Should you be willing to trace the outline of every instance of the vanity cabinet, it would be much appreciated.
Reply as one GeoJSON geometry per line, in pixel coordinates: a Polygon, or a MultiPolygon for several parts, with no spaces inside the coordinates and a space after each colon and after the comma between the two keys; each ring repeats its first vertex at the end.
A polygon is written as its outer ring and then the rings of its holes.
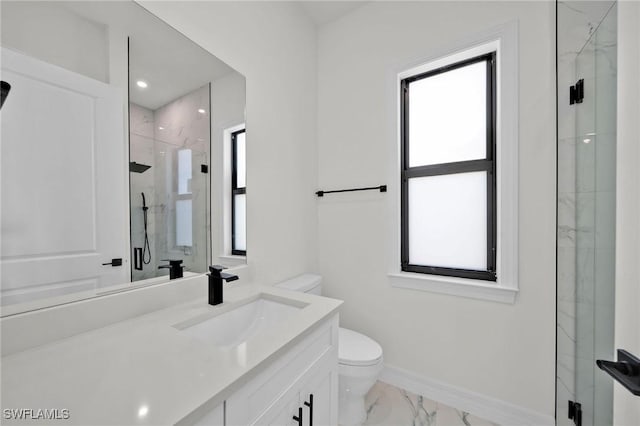
{"type": "Polygon", "coordinates": [[[324,426],[337,424],[333,417],[337,418],[336,403],[332,400],[337,393],[337,386],[338,374],[336,369],[332,369],[327,359],[315,365],[298,381],[290,388],[288,394],[282,397],[261,415],[252,425],[276,426],[285,425],[324,426]]]}
{"type": "MultiPolygon", "coordinates": [[[[281,354],[274,354],[275,360],[264,370],[249,380],[225,400],[224,406],[224,426],[264,425],[323,426],[337,424],[338,379],[338,316],[335,315],[323,322],[301,341],[281,354]],[[302,415],[301,422],[293,418],[302,415]]],[[[196,425],[219,425],[223,424],[215,421],[220,416],[211,412],[199,420],[196,425]]]]}
{"type": "MultiPolygon", "coordinates": [[[[224,426],[224,402],[206,413],[200,420],[195,423],[195,424],[203,426],[224,426]]],[[[177,425],[185,424],[189,424],[189,421],[183,419],[183,421],[177,423],[177,425]]]]}

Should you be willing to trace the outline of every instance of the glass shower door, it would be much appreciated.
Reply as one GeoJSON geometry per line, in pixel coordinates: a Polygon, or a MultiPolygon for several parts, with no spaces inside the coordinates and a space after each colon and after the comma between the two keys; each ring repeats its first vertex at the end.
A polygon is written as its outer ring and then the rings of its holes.
{"type": "Polygon", "coordinates": [[[210,188],[209,170],[210,144],[210,88],[208,84],[174,99],[159,108],[153,109],[130,103],[130,205],[132,260],[132,282],[168,275],[170,271],[165,268],[169,260],[181,261],[185,272],[203,273],[207,271],[210,248],[209,244],[210,188]]]}
{"type": "MultiPolygon", "coordinates": [[[[598,369],[595,363],[596,359],[614,359],[615,220],[616,126],[616,4],[612,4],[598,25],[591,29],[589,39],[578,52],[573,65],[575,70],[574,82],[584,81],[584,99],[572,104],[569,119],[573,120],[575,132],[572,138],[559,138],[558,165],[558,422],[564,425],[580,422],[567,419],[566,398],[580,404],[581,424],[585,426],[604,426],[612,424],[613,410],[613,383],[606,373],[598,369]],[[565,373],[573,369],[573,380],[565,373]],[[567,396],[564,389],[574,391],[567,396]]],[[[566,102],[563,96],[565,87],[560,87],[559,103],[566,102]]],[[[559,127],[566,125],[559,116],[559,127]]]]}

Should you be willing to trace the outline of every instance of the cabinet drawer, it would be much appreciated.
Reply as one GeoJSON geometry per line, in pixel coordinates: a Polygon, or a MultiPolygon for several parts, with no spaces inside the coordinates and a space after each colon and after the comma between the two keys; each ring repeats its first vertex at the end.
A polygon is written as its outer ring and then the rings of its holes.
{"type": "Polygon", "coordinates": [[[324,324],[317,330],[296,345],[246,384],[238,391],[226,400],[226,425],[230,426],[251,424],[278,399],[283,397],[301,375],[305,373],[309,367],[329,351],[334,351],[337,358],[337,316],[324,324]]]}

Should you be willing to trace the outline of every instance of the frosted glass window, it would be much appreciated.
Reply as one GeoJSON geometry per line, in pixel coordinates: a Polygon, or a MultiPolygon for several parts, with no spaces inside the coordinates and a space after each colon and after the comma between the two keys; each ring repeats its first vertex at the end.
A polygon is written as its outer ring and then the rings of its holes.
{"type": "Polygon", "coordinates": [[[231,231],[232,237],[232,243],[231,252],[235,255],[246,255],[246,238],[245,234],[246,228],[246,194],[246,136],[245,129],[241,129],[231,133],[232,153],[233,151],[232,160],[232,227],[231,231]]]}
{"type": "Polygon", "coordinates": [[[239,194],[234,196],[234,236],[233,234],[234,242],[234,250],[246,251],[246,194],[239,194]]]}
{"type": "Polygon", "coordinates": [[[482,159],[486,158],[487,116],[487,61],[483,61],[416,80],[408,83],[409,97],[409,167],[482,159]]]}
{"type": "Polygon", "coordinates": [[[192,200],[178,200],[176,203],[176,246],[186,246],[191,247],[193,243],[193,229],[192,200]]]}
{"type": "Polygon", "coordinates": [[[236,134],[236,164],[237,186],[238,188],[242,188],[246,186],[246,164],[245,141],[245,132],[236,134]]]}
{"type": "Polygon", "coordinates": [[[191,149],[183,149],[178,151],[178,194],[191,194],[192,166],[192,153],[191,149]]]}
{"type": "Polygon", "coordinates": [[[487,172],[473,172],[416,178],[409,180],[409,218],[408,222],[409,236],[409,264],[473,270],[487,270],[487,172]]]}
{"type": "Polygon", "coordinates": [[[490,281],[496,281],[496,227],[496,180],[497,172],[494,154],[496,147],[496,88],[495,51],[446,65],[428,72],[408,77],[401,81],[401,110],[403,155],[401,159],[402,165],[401,267],[403,271],[490,281]]]}

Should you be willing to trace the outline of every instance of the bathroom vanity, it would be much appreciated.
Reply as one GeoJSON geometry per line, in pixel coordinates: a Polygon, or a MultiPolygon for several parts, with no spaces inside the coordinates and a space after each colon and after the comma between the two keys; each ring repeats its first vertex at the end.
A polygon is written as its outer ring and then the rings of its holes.
{"type": "Polygon", "coordinates": [[[322,425],[337,423],[338,349],[338,300],[257,285],[234,285],[227,288],[224,303],[215,307],[207,304],[205,275],[138,290],[138,296],[162,298],[161,291],[171,292],[176,287],[196,298],[167,306],[113,323],[69,335],[59,334],[55,340],[40,339],[20,344],[9,341],[18,327],[24,330],[46,328],[53,315],[71,324],[83,321],[80,311],[117,309],[124,296],[117,294],[19,315],[3,318],[2,398],[3,424],[25,424],[29,422],[6,418],[7,409],[58,410],[57,414],[68,413],[68,419],[55,421],[60,424],[101,424],[258,425],[279,424],[322,425]]]}

